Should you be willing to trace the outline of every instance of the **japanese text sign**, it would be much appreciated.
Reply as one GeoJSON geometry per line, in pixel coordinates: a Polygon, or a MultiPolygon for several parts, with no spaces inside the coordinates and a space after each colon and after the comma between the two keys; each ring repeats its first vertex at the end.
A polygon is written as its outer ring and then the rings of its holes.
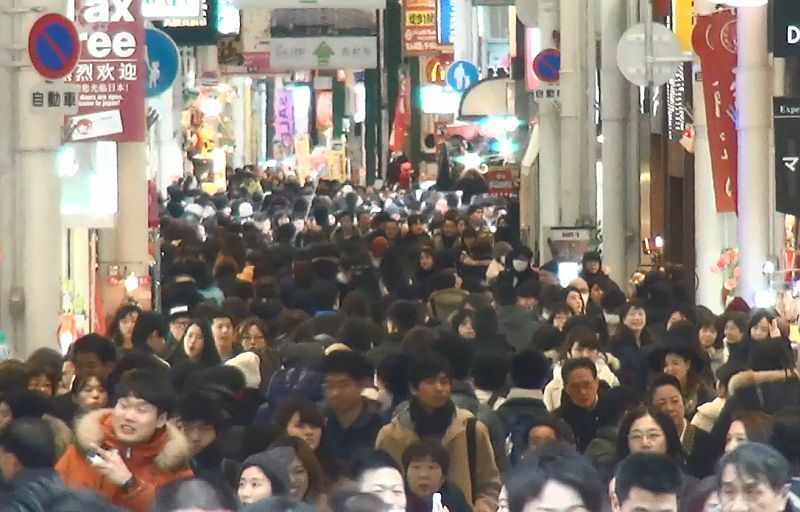
{"type": "Polygon", "coordinates": [[[80,128],[81,140],[96,139],[112,140],[118,142],[144,142],[146,132],[145,105],[145,29],[141,9],[141,0],[74,0],[74,21],[82,44],[81,57],[75,69],[65,80],[80,87],[78,98],[79,113],[68,121],[73,125],[80,128]],[[100,118],[114,119],[115,123],[95,126],[94,121],[100,118]]]}
{"type": "Polygon", "coordinates": [[[405,54],[410,55],[438,54],[440,50],[437,17],[437,0],[404,0],[403,4],[404,10],[404,33],[403,37],[405,54]]]}

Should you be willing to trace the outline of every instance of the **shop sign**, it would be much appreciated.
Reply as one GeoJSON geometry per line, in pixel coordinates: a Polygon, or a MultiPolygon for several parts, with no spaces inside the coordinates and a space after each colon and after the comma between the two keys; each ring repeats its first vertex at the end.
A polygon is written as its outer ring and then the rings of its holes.
{"type": "Polygon", "coordinates": [[[252,52],[244,52],[243,44],[240,36],[222,36],[217,44],[219,70],[222,75],[263,75],[271,72],[270,63],[270,53],[266,51],[252,52]]]}
{"type": "Polygon", "coordinates": [[[774,57],[790,57],[800,55],[800,4],[795,0],[773,0],[773,21],[774,57]]]}
{"type": "Polygon", "coordinates": [[[64,80],[79,86],[78,105],[78,114],[68,119],[73,140],[104,139],[120,142],[142,142],[145,138],[146,131],[145,108],[145,33],[144,20],[141,15],[141,0],[74,0],[74,22],[82,42],[81,57],[75,69],[64,80]]]}
{"type": "Polygon", "coordinates": [[[681,66],[674,78],[667,83],[667,112],[669,128],[669,139],[673,140],[677,137],[681,136],[686,128],[686,101],[687,99],[685,66],[681,66]]]}
{"type": "Polygon", "coordinates": [[[424,80],[430,84],[445,85],[447,77],[447,69],[453,61],[453,55],[444,54],[439,56],[431,58],[427,61],[425,68],[424,80]]]}
{"type": "Polygon", "coordinates": [[[326,69],[334,70],[343,69],[371,69],[377,67],[377,39],[373,37],[312,37],[308,38],[273,38],[271,44],[271,65],[275,70],[313,69],[317,70],[326,69]]]}
{"type": "Polygon", "coordinates": [[[699,58],[703,77],[703,87],[707,117],[708,137],[712,163],[712,170],[717,212],[737,212],[737,187],[738,141],[735,118],[735,71],[738,63],[736,39],[736,14],[730,10],[716,12],[710,15],[698,16],[693,33],[693,47],[699,58]]]}
{"type": "Polygon", "coordinates": [[[294,100],[292,90],[287,88],[282,88],[277,94],[275,105],[275,120],[274,122],[276,134],[282,145],[286,147],[292,147],[295,133],[294,110],[294,100]]]}
{"type": "MultiPolygon", "coordinates": [[[[384,9],[386,5],[386,0],[269,0],[266,4],[272,9],[296,9],[319,8],[353,9],[366,10],[375,10],[384,9]]],[[[265,5],[265,0],[234,0],[234,5],[241,9],[253,7],[261,7],[265,5]]]]}
{"type": "Polygon", "coordinates": [[[692,31],[694,27],[694,0],[674,0],[673,28],[676,35],[684,52],[692,52],[692,31]]]}
{"type": "Polygon", "coordinates": [[[437,0],[404,0],[403,4],[404,10],[404,49],[406,55],[414,55],[435,54],[440,51],[438,39],[437,20],[437,0]]]}
{"type": "Polygon", "coordinates": [[[257,8],[246,8],[241,11],[241,36],[243,51],[247,53],[254,52],[268,52],[270,48],[271,30],[270,10],[266,8],[257,8]]]}
{"type": "Polygon", "coordinates": [[[146,19],[188,18],[201,16],[201,0],[142,0],[142,14],[146,19]]]}
{"type": "Polygon", "coordinates": [[[497,196],[508,196],[516,194],[519,189],[518,179],[516,170],[512,168],[491,168],[484,174],[484,178],[488,186],[490,195],[497,196]]]}
{"type": "Polygon", "coordinates": [[[454,0],[437,0],[438,40],[438,44],[445,46],[453,46],[455,42],[456,18],[456,12],[454,0]]]}
{"type": "Polygon", "coordinates": [[[800,164],[800,98],[773,98],[773,107],[775,151],[776,193],[776,208],[778,212],[794,215],[800,215],[800,164]]]}
{"type": "Polygon", "coordinates": [[[165,32],[179,45],[215,45],[219,35],[218,27],[219,21],[219,0],[200,0],[200,16],[171,18],[154,24],[165,32]]]}

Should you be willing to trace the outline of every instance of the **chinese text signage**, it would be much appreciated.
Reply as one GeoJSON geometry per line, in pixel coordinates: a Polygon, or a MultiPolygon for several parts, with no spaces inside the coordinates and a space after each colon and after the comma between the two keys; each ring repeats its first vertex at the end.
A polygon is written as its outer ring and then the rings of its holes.
{"type": "Polygon", "coordinates": [[[377,67],[377,39],[373,37],[308,37],[304,38],[274,38],[271,44],[270,63],[271,67],[277,70],[334,69],[368,69],[377,67]]]}
{"type": "Polygon", "coordinates": [[[795,0],[773,0],[773,7],[774,11],[773,20],[774,57],[788,57],[800,55],[800,3],[795,0]]]}
{"type": "Polygon", "coordinates": [[[74,20],[82,45],[80,59],[75,69],[65,80],[79,87],[78,102],[78,114],[69,120],[74,129],[72,140],[104,139],[119,142],[139,142],[145,139],[146,126],[145,113],[145,66],[144,62],[145,44],[145,30],[141,10],[141,0],[75,0],[74,20]]]}
{"type": "Polygon", "coordinates": [[[708,129],[708,137],[712,163],[712,170],[717,212],[737,212],[737,185],[738,139],[735,121],[735,71],[737,64],[736,15],[732,10],[726,10],[703,16],[698,16],[693,33],[693,47],[699,57],[703,76],[703,87],[708,129]]]}
{"type": "Polygon", "coordinates": [[[403,36],[405,55],[413,55],[433,54],[440,52],[437,22],[437,0],[404,0],[403,4],[404,10],[404,17],[403,36]]]}
{"type": "Polygon", "coordinates": [[[780,212],[793,215],[800,215],[800,162],[800,98],[773,98],[773,106],[775,147],[776,195],[776,209],[780,212]]]}

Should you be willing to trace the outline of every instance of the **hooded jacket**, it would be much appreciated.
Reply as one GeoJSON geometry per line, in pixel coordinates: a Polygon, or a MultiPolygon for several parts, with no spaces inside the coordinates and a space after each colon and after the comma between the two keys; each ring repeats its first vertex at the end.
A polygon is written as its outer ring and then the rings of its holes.
{"type": "Polygon", "coordinates": [[[49,511],[70,512],[121,512],[124,510],[113,506],[102,497],[91,492],[68,489],[59,475],[54,469],[24,469],[11,480],[13,491],[0,497],[0,510],[8,512],[45,512],[49,511]]]}
{"type": "MultiPolygon", "coordinates": [[[[474,512],[495,512],[501,487],[499,471],[495,462],[490,439],[486,426],[479,422],[476,423],[476,431],[475,475],[471,478],[467,444],[467,421],[474,416],[469,411],[457,409],[454,418],[441,440],[442,446],[448,450],[450,461],[449,480],[459,487],[464,494],[468,502],[473,504],[474,512]],[[475,481],[475,493],[473,496],[472,485],[473,477],[475,481]]],[[[387,451],[397,463],[402,466],[402,457],[405,450],[413,443],[419,441],[419,437],[415,431],[410,412],[406,410],[402,412],[390,423],[382,428],[376,440],[376,448],[387,451]]]]}
{"type": "Polygon", "coordinates": [[[540,326],[530,311],[513,304],[514,305],[500,305],[496,306],[498,325],[498,333],[506,337],[506,342],[517,352],[520,352],[530,348],[532,343],[533,335],[540,326]]]}
{"type": "Polygon", "coordinates": [[[168,423],[166,427],[157,431],[147,443],[133,447],[125,446],[117,440],[113,430],[111,410],[106,409],[89,413],[77,421],[75,431],[76,443],[70,446],[57,463],[56,469],[69,487],[92,490],[105,497],[114,504],[128,509],[134,512],[147,512],[151,506],[157,486],[181,478],[192,477],[193,473],[189,468],[190,450],[187,440],[177,428],[168,423]],[[118,449],[129,469],[133,474],[137,483],[132,489],[126,492],[95,470],[87,458],[87,451],[93,445],[103,445],[118,449]]]}

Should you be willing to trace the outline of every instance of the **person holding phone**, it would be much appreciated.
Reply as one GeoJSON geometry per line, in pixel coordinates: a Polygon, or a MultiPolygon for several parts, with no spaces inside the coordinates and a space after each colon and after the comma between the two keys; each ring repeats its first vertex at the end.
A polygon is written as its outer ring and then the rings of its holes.
{"type": "Polygon", "coordinates": [[[408,503],[406,508],[406,512],[441,512],[445,509],[449,512],[470,512],[471,508],[463,494],[458,487],[447,481],[450,458],[447,450],[438,443],[430,439],[423,439],[409,446],[403,454],[403,466],[407,490],[408,503]]]}

